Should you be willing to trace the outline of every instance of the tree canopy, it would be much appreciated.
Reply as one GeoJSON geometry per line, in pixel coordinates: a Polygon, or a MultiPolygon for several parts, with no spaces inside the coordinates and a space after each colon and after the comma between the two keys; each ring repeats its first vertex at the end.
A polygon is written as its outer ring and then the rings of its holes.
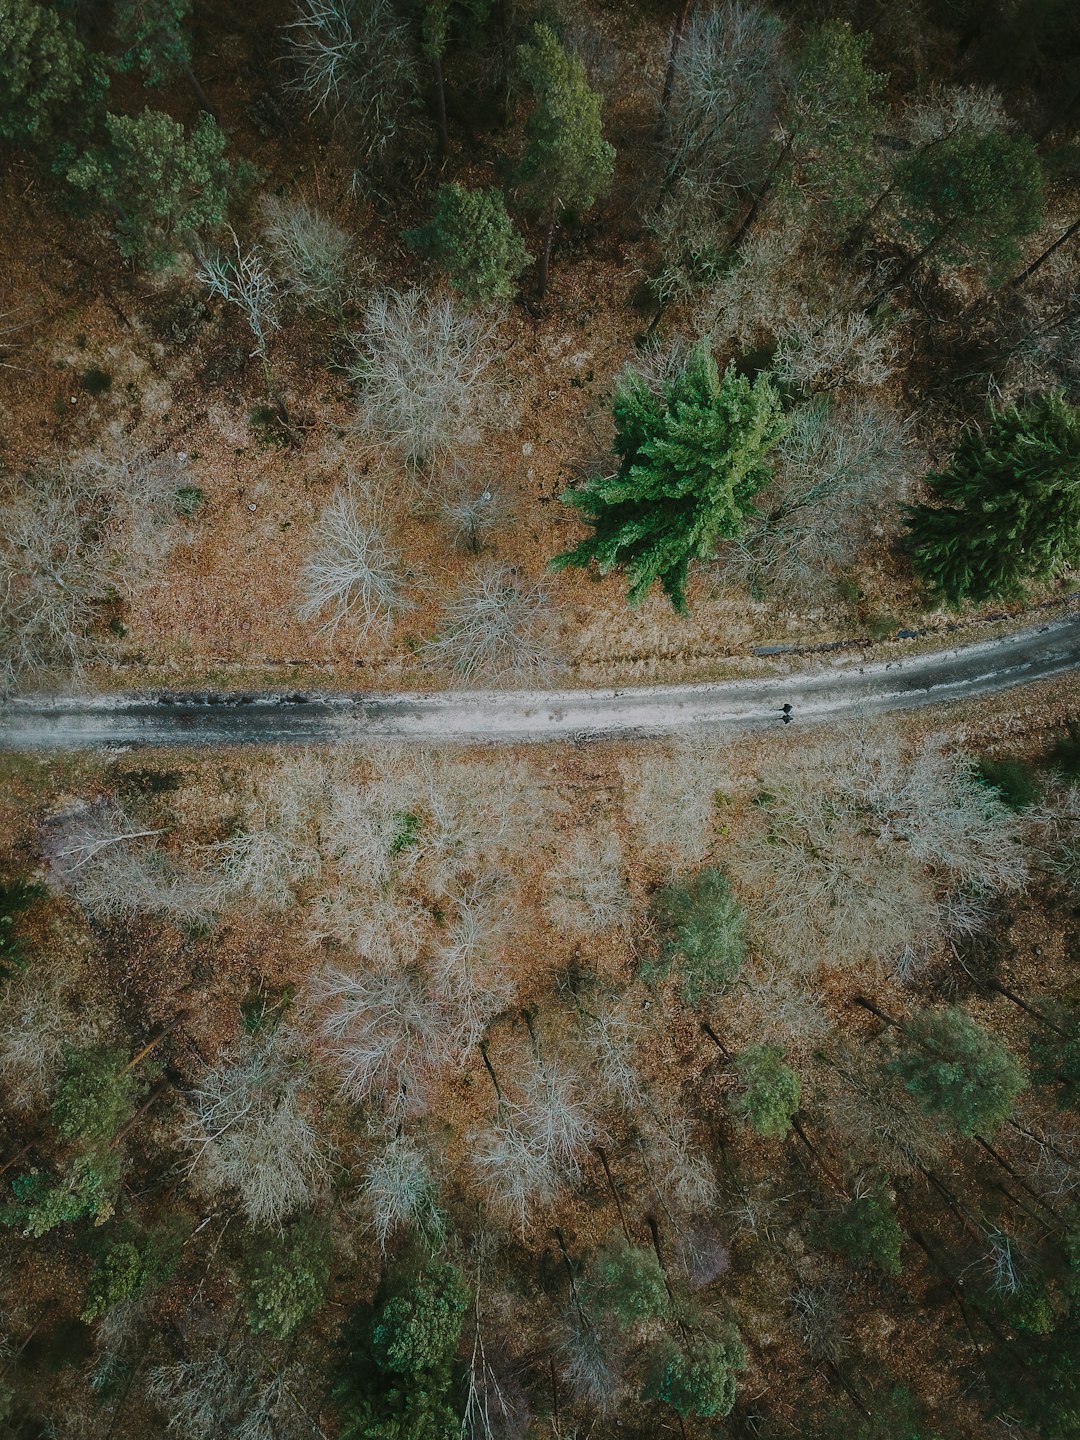
{"type": "Polygon", "coordinates": [[[923,1109],[967,1137],[978,1133],[991,1137],[1010,1115],[1017,1096],[1027,1086],[1025,1071],[1010,1050],[962,1009],[922,1010],[904,1027],[902,1049],[890,1066],[923,1109]]]}
{"type": "Polygon", "coordinates": [[[621,463],[617,473],[564,493],[563,502],[583,512],[593,525],[593,533],[574,549],[554,558],[553,569],[596,564],[602,576],[619,566],[627,571],[630,605],[639,605],[657,579],[678,613],[687,612],[685,588],[691,562],[713,558],[718,542],[738,535],[755,496],[772,474],[767,458],[785,430],[780,397],[765,371],[753,381],[739,374],[732,362],[721,376],[711,351],[703,344],[694,349],[682,371],[655,391],[635,371],[626,372],[617,386],[613,406],[616,430],[615,449],[621,463]]]}

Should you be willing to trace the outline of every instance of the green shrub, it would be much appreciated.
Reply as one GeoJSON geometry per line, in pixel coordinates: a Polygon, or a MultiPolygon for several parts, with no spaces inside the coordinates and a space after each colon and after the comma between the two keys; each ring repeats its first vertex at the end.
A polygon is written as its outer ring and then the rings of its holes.
{"type": "Polygon", "coordinates": [[[734,1062],[741,1086],[730,1102],[733,1113],[744,1120],[762,1138],[780,1138],[787,1134],[800,1103],[801,1087],[799,1077],[784,1061],[783,1052],[774,1047],[765,1045],[750,1045],[740,1052],[734,1062]]]}
{"type": "Polygon", "coordinates": [[[733,1408],[736,1391],[736,1371],[746,1366],[746,1351],[735,1332],[722,1339],[698,1334],[684,1336],[681,1343],[670,1337],[663,1337],[651,1357],[642,1398],[658,1400],[670,1406],[683,1418],[694,1416],[702,1418],[728,1415],[733,1408]]]}
{"type": "Polygon", "coordinates": [[[62,1139],[69,1141],[80,1141],[89,1145],[110,1140],[133,1113],[142,1084],[134,1072],[125,1069],[128,1057],[123,1049],[111,1045],[66,1049],[63,1072],[57,1087],[52,1109],[52,1121],[62,1139]]]}
{"type": "Polygon", "coordinates": [[[513,298],[517,278],[530,262],[530,255],[507,212],[502,192],[496,188],[469,190],[455,183],[438,188],[434,217],[428,226],[404,234],[410,247],[426,255],[447,272],[451,283],[468,303],[488,305],[513,298]]]}
{"type": "Polygon", "coordinates": [[[330,1278],[330,1229],[324,1222],[306,1217],[291,1224],[281,1234],[271,1233],[256,1238],[256,1244],[245,1265],[241,1297],[252,1333],[267,1333],[278,1339],[285,1339],[312,1317],[323,1303],[330,1278]]]}
{"type": "Polygon", "coordinates": [[[606,1246],[592,1257],[580,1285],[586,1308],[600,1315],[611,1315],[624,1327],[659,1318],[669,1310],[670,1302],[663,1274],[653,1248],[648,1246],[631,1246],[620,1240],[606,1246]]]}
{"type": "Polygon", "coordinates": [[[897,1221],[883,1186],[852,1200],[843,1211],[825,1222],[824,1235],[828,1245],[858,1264],[875,1264],[888,1275],[899,1275],[902,1269],[901,1250],[905,1236],[902,1228],[897,1221]]]}
{"type": "Polygon", "coordinates": [[[901,1052],[889,1065],[923,1109],[969,1137],[977,1133],[991,1136],[1011,1114],[1016,1099],[1027,1083],[1024,1070],[1007,1046],[959,1008],[918,1012],[904,1028],[901,1052]]]}
{"type": "Polygon", "coordinates": [[[744,910],[723,873],[713,868],[704,868],[684,884],[661,888],[652,901],[651,914],[660,932],[659,956],[643,965],[641,973],[646,980],[663,979],[674,970],[684,1002],[692,1007],[730,985],[737,976],[746,954],[746,923],[744,910]]]}

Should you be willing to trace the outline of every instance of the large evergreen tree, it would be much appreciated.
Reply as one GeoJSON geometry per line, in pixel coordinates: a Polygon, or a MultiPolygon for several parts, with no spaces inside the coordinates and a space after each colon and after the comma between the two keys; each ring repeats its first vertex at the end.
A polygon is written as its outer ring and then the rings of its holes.
{"type": "Polygon", "coordinates": [[[212,118],[204,114],[190,135],[167,114],[147,108],[138,116],[107,115],[105,122],[106,144],[83,153],[68,166],[67,179],[87,200],[114,215],[117,245],[124,256],[141,260],[150,269],[163,268],[199,233],[212,232],[222,225],[233,193],[250,178],[250,168],[242,164],[233,166],[226,157],[226,138],[212,118]]]}
{"type": "Polygon", "coordinates": [[[566,212],[587,212],[611,186],[615,151],[601,134],[601,97],[590,89],[584,68],[579,59],[567,54],[555,32],[548,25],[534,24],[530,41],[518,47],[519,68],[536,102],[526,123],[526,147],[515,178],[524,204],[546,228],[538,285],[541,300],[546,292],[552,244],[556,225],[566,212]]]}
{"type": "Polygon", "coordinates": [[[614,400],[615,448],[621,462],[618,472],[563,495],[563,500],[586,514],[595,531],[575,549],[552,560],[553,569],[596,562],[601,575],[620,565],[628,571],[630,605],[639,604],[657,579],[679,614],[686,611],[685,587],[690,562],[713,557],[718,541],[737,535],[756,495],[772,474],[767,455],[785,430],[780,398],[767,373],[752,382],[737,373],[732,363],[721,377],[711,352],[703,344],[693,351],[684,370],[656,392],[639,376],[629,371],[618,384],[614,400]]]}
{"type": "Polygon", "coordinates": [[[1027,1083],[1024,1070],[1010,1050],[962,1009],[922,1010],[904,1027],[902,1049],[890,1066],[922,1108],[967,1137],[977,1133],[991,1136],[1010,1115],[1016,1099],[1027,1083]]]}
{"type": "Polygon", "coordinates": [[[902,277],[906,278],[920,262],[931,258],[944,265],[972,264],[999,279],[1007,275],[1020,256],[1019,240],[1039,227],[1043,217],[1043,181],[1039,157],[1033,142],[1026,136],[1002,131],[957,133],[925,147],[897,165],[896,184],[905,228],[919,248],[902,277]]]}
{"type": "Polygon", "coordinates": [[[33,146],[49,141],[57,130],[86,130],[93,119],[107,83],[103,67],[82,45],[64,8],[31,0],[0,0],[0,139],[33,146]]]}
{"type": "Polygon", "coordinates": [[[407,244],[428,255],[446,271],[454,288],[470,303],[489,305],[512,298],[516,280],[531,259],[506,209],[502,192],[496,188],[470,190],[455,183],[439,187],[433,219],[427,227],[405,233],[407,244]]]}
{"type": "Polygon", "coordinates": [[[967,600],[976,602],[1019,595],[1028,581],[1043,582],[1080,562],[1080,408],[1069,404],[1061,394],[1048,394],[1022,407],[992,410],[985,431],[971,430],[962,439],[947,469],[928,476],[928,485],[941,505],[915,505],[909,512],[910,543],[916,567],[922,578],[954,604],[967,600]]]}

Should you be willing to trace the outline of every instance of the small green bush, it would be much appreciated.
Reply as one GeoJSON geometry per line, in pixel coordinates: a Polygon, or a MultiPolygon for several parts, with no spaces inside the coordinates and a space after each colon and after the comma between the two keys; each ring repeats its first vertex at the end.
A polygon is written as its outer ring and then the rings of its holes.
{"type": "Polygon", "coordinates": [[[746,954],[746,914],[723,873],[713,868],[704,868],[684,884],[664,887],[654,897],[650,912],[661,936],[658,956],[641,967],[641,977],[650,981],[664,979],[674,971],[685,1003],[692,1007],[729,986],[737,976],[746,954]]]}
{"type": "Polygon", "coordinates": [[[750,1045],[740,1052],[735,1063],[741,1086],[730,1102],[733,1113],[742,1119],[762,1138],[780,1138],[787,1134],[800,1103],[801,1087],[799,1077],[784,1061],[783,1052],[774,1047],[765,1045],[750,1045]]]}
{"type": "Polygon", "coordinates": [[[875,1264],[888,1275],[899,1275],[902,1269],[901,1250],[905,1234],[896,1219],[883,1186],[852,1200],[841,1213],[827,1220],[823,1226],[826,1243],[858,1264],[875,1264]]]}
{"type": "Polygon", "coordinates": [[[93,1046],[84,1048],[70,1048],[65,1052],[64,1067],[52,1106],[52,1120],[61,1138],[91,1145],[110,1140],[133,1113],[142,1084],[133,1072],[125,1069],[128,1057],[122,1048],[111,1046],[93,1046]]]}
{"type": "Polygon", "coordinates": [[[312,1317],[323,1303],[330,1278],[331,1237],[329,1226],[309,1216],[289,1225],[282,1234],[271,1233],[257,1238],[255,1247],[247,1260],[241,1298],[252,1333],[267,1333],[278,1339],[285,1339],[312,1317]]]}

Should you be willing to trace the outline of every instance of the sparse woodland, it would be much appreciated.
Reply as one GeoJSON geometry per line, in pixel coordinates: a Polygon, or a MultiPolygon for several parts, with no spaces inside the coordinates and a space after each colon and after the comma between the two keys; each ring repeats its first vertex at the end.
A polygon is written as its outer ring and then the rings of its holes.
{"type": "MultiPolygon", "coordinates": [[[[0,757],[0,1434],[18,1440],[575,1440],[1080,1438],[1080,692],[1070,676],[1034,691],[836,729],[794,723],[738,739],[467,750],[390,746],[0,757]]],[[[1065,0],[760,3],[747,0],[278,0],[266,7],[184,0],[0,0],[0,696],[44,688],[584,686],[755,674],[754,648],[846,646],[853,664],[1060,607],[1080,569],[1080,18],[1065,0]]]]}

